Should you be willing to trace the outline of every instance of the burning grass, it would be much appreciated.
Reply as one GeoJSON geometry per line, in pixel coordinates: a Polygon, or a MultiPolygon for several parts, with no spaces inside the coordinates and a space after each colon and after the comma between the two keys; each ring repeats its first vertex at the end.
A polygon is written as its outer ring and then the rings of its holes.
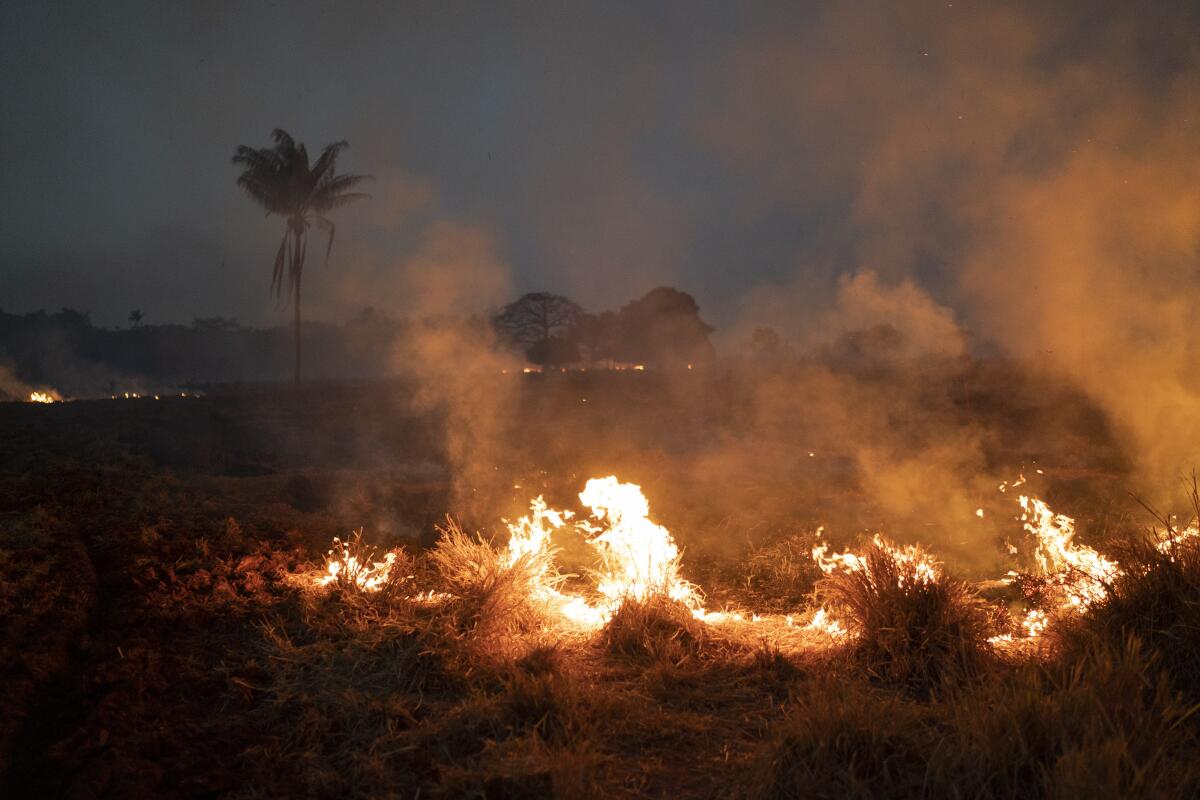
{"type": "MultiPolygon", "coordinates": [[[[1095,554],[1118,566],[1083,603],[1071,604],[1069,561],[1084,545],[1061,539],[1063,558],[1038,566],[1044,613],[1057,619],[1043,646],[992,659],[990,609],[924,551],[879,539],[860,552],[832,553],[806,535],[778,541],[728,566],[731,610],[705,610],[703,594],[680,576],[680,550],[632,484],[609,479],[572,515],[535,500],[527,514],[489,538],[447,522],[432,548],[373,548],[361,532],[337,542],[322,564],[312,545],[332,537],[337,519],[314,510],[293,518],[308,534],[285,533],[255,489],[237,509],[176,477],[149,476],[137,491],[89,471],[90,488],[69,495],[80,506],[50,514],[30,501],[1,551],[7,575],[29,576],[0,597],[9,611],[60,605],[66,562],[96,560],[85,603],[105,614],[46,618],[71,637],[34,636],[41,612],[4,628],[19,634],[6,652],[19,665],[38,665],[36,648],[53,649],[58,670],[73,660],[88,680],[60,703],[77,709],[69,738],[37,734],[33,721],[3,732],[24,755],[22,770],[55,790],[85,774],[95,795],[248,796],[603,797],[1197,796],[1196,653],[1200,537],[1181,531],[1095,554]],[[595,562],[567,585],[557,571],[553,543],[574,536],[595,562]],[[95,519],[85,536],[68,521],[95,519]],[[82,497],[107,511],[89,516],[82,497]]],[[[58,684],[7,696],[26,721],[65,715],[52,701],[58,684]]],[[[11,492],[25,498],[31,486],[22,480],[11,492]]],[[[11,778],[0,789],[26,788],[11,778]]]]}
{"type": "Polygon", "coordinates": [[[1125,543],[1119,548],[1123,570],[1108,583],[1104,595],[1089,606],[1087,614],[1072,618],[1055,630],[1056,643],[1063,651],[1062,658],[1076,662],[1088,660],[1097,646],[1116,647],[1134,636],[1190,702],[1200,704],[1200,672],[1197,668],[1197,659],[1200,655],[1200,539],[1193,528],[1178,531],[1167,525],[1164,534],[1141,537],[1125,543]]]}
{"type": "Polygon", "coordinates": [[[978,674],[989,662],[991,621],[987,607],[968,585],[949,576],[926,554],[914,547],[900,549],[877,536],[862,555],[842,555],[818,586],[818,594],[833,610],[834,616],[848,624],[851,634],[847,652],[868,677],[921,694],[929,694],[948,684],[959,683],[978,674]]]}

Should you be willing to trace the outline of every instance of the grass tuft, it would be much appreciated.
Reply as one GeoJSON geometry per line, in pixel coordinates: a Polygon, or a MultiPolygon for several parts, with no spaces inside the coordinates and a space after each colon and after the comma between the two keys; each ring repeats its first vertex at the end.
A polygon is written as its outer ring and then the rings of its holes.
{"type": "Polygon", "coordinates": [[[1191,703],[1200,703],[1200,672],[1197,668],[1197,659],[1200,655],[1200,536],[1185,537],[1169,532],[1161,547],[1159,537],[1146,537],[1122,544],[1116,551],[1123,570],[1109,585],[1103,598],[1089,607],[1088,611],[1058,626],[1054,631],[1064,661],[1078,662],[1092,656],[1097,642],[1112,648],[1121,646],[1130,636],[1136,637],[1191,703]]]}
{"type": "Polygon", "coordinates": [[[465,534],[453,520],[448,520],[435,547],[428,554],[428,558],[440,581],[442,590],[454,598],[446,609],[452,614],[457,630],[484,638],[507,633],[521,633],[535,630],[546,622],[545,607],[536,597],[535,586],[553,585],[552,554],[544,551],[511,559],[506,550],[496,548],[480,537],[465,534]]]}
{"type": "Polygon", "coordinates": [[[641,663],[661,661],[677,663],[699,655],[709,640],[703,623],[697,620],[687,606],[661,595],[653,595],[645,599],[627,599],[618,609],[599,634],[602,647],[611,655],[641,663]]]}
{"type": "Polygon", "coordinates": [[[863,556],[861,569],[835,571],[818,584],[818,593],[855,632],[848,651],[853,661],[873,680],[927,697],[944,685],[957,683],[976,675],[988,663],[991,650],[987,640],[992,624],[987,606],[968,585],[936,569],[924,568],[920,558],[901,557],[883,541],[873,542],[863,556]]]}

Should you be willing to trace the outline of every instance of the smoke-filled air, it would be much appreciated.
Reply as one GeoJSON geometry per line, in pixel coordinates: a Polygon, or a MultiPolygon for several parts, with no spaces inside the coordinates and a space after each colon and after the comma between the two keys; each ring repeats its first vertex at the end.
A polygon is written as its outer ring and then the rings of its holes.
{"type": "Polygon", "coordinates": [[[16,3],[0,33],[6,170],[0,201],[0,797],[184,798],[1189,798],[1200,796],[1200,353],[1200,11],[1188,2],[864,2],[436,5],[119,3],[16,3]]]}

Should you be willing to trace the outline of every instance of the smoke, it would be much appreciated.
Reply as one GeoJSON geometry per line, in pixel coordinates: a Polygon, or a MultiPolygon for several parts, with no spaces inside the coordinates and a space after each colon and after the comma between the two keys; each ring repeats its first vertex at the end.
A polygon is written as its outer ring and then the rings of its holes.
{"type": "MultiPolygon", "coordinates": [[[[868,326],[872,317],[917,316],[904,324],[922,347],[963,339],[944,336],[949,317],[916,300],[919,286],[936,287],[939,305],[954,308],[977,346],[991,347],[1051,380],[1065,380],[1086,392],[1106,413],[1149,487],[1192,467],[1200,447],[1200,416],[1194,336],[1200,292],[1195,266],[1200,245],[1199,136],[1200,68],[1197,48],[1182,32],[1194,28],[1196,9],[1168,2],[1150,10],[1119,4],[924,3],[913,5],[847,2],[829,5],[814,25],[749,30],[729,61],[734,86],[726,100],[701,122],[701,132],[731,166],[758,179],[776,202],[804,203],[815,187],[852,187],[838,236],[855,244],[849,259],[904,287],[893,306],[870,299],[878,280],[862,274],[841,284],[829,328],[868,326]]],[[[772,288],[771,307],[812,307],[812,299],[772,288]]],[[[815,280],[802,273],[790,285],[808,289],[815,280]]],[[[833,256],[820,269],[839,269],[833,256]]]]}
{"type": "Polygon", "coordinates": [[[451,220],[430,224],[416,250],[400,265],[398,272],[405,287],[414,326],[395,354],[395,371],[413,377],[415,410],[440,421],[453,485],[452,509],[470,517],[479,513],[477,498],[480,492],[495,484],[514,417],[513,373],[519,372],[519,363],[497,343],[487,314],[511,295],[510,270],[500,257],[495,236],[483,229],[451,220]]]}
{"type": "Polygon", "coordinates": [[[19,379],[8,365],[0,363],[0,400],[11,401],[23,401],[28,400],[33,389],[30,385],[19,379]]]}

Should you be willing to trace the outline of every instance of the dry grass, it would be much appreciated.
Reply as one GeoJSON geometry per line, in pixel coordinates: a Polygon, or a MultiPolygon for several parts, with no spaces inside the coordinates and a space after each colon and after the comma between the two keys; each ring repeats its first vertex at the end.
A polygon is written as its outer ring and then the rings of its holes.
{"type": "Polygon", "coordinates": [[[485,638],[506,634],[528,633],[548,624],[544,606],[536,600],[531,590],[538,585],[553,585],[558,581],[553,572],[552,553],[547,551],[523,555],[510,562],[505,550],[496,548],[482,538],[464,533],[453,520],[447,520],[437,544],[426,556],[436,575],[436,590],[451,596],[446,609],[453,617],[458,631],[485,638]]]}
{"type": "Polygon", "coordinates": [[[989,661],[991,621],[987,606],[968,585],[940,571],[932,577],[921,573],[914,560],[898,558],[889,547],[873,542],[865,552],[863,569],[835,571],[818,585],[819,594],[835,611],[835,616],[850,624],[853,635],[848,651],[854,663],[872,680],[901,687],[922,696],[977,675],[989,661]]]}
{"type": "Polygon", "coordinates": [[[1084,666],[1031,662],[1009,673],[988,674],[983,680],[928,703],[844,678],[815,680],[798,686],[787,714],[764,746],[744,790],[734,794],[751,798],[990,798],[1188,798],[1200,791],[1200,765],[1194,760],[1197,744],[1193,731],[1181,723],[1190,712],[1136,641],[1119,648],[1098,647],[1084,666]]]}
{"type": "Polygon", "coordinates": [[[676,663],[698,656],[707,644],[709,637],[704,625],[695,618],[688,606],[661,595],[652,595],[644,600],[630,599],[624,601],[599,634],[599,640],[606,653],[631,661],[647,663],[661,661],[676,663]]]}
{"type": "Polygon", "coordinates": [[[822,574],[812,558],[813,535],[790,535],[755,549],[744,559],[744,585],[754,598],[756,608],[776,612],[790,612],[805,605],[822,574]]]}
{"type": "Polygon", "coordinates": [[[1200,537],[1181,539],[1177,534],[1167,540],[1170,544],[1163,551],[1156,547],[1157,537],[1134,540],[1117,549],[1123,572],[1109,586],[1106,596],[1089,608],[1088,612],[1057,627],[1053,632],[1065,660],[1079,662],[1091,658],[1098,642],[1109,647],[1118,646],[1130,637],[1136,637],[1171,678],[1175,687],[1194,703],[1200,703],[1200,670],[1197,666],[1200,655],[1200,537]]]}

